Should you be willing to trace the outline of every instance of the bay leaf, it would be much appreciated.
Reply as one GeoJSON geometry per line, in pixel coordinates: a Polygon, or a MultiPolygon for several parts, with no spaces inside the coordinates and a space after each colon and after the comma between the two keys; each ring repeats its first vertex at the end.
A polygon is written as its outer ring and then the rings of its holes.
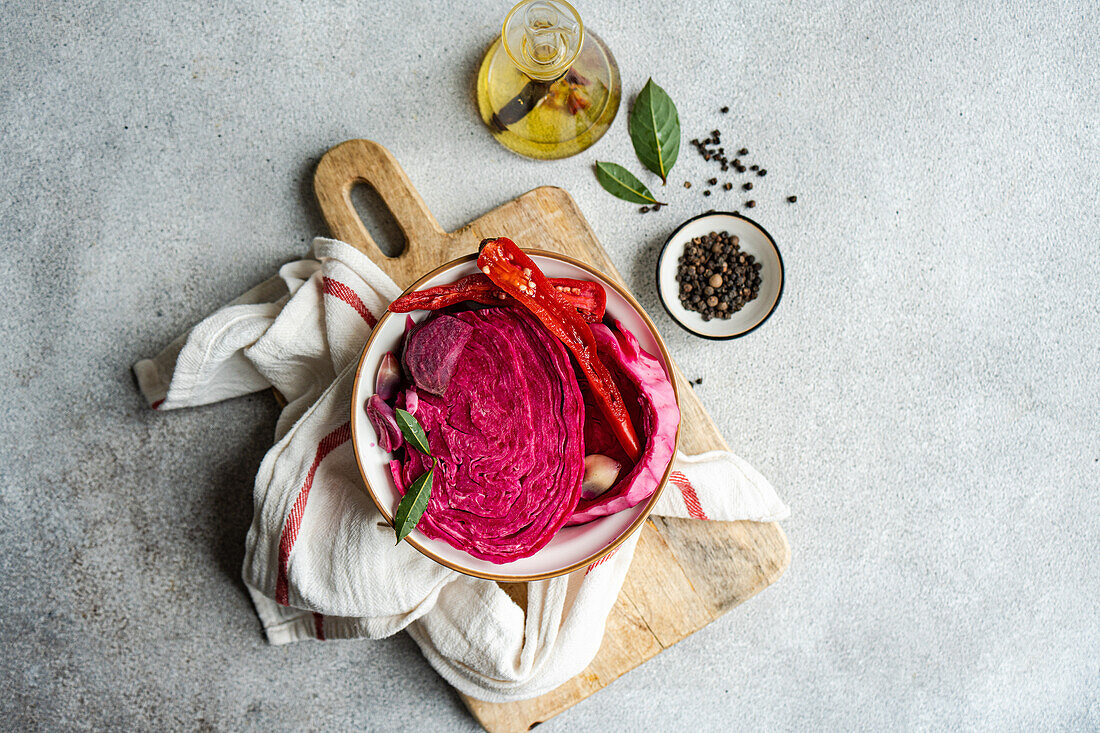
{"type": "Polygon", "coordinates": [[[431,468],[412,482],[399,504],[394,520],[394,526],[396,538],[396,544],[401,542],[417,525],[427,507],[431,493],[434,476],[435,460],[431,468]]]}
{"type": "Polygon", "coordinates": [[[655,204],[659,203],[645,185],[631,173],[621,166],[613,163],[597,161],[596,166],[597,179],[603,188],[616,197],[633,203],[646,204],[655,204]]]}
{"type": "Polygon", "coordinates": [[[681,134],[677,109],[668,94],[650,78],[633,105],[630,115],[628,129],[637,156],[649,170],[661,177],[663,184],[667,183],[667,177],[678,157],[681,134]]]}
{"type": "Polygon", "coordinates": [[[396,423],[407,441],[417,450],[425,455],[431,455],[428,441],[426,435],[416,419],[409,412],[399,408],[395,410],[396,423]]]}

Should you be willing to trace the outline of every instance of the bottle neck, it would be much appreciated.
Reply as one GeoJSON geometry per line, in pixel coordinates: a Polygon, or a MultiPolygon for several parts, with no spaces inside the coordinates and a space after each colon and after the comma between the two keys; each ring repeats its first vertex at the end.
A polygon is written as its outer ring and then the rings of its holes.
{"type": "Polygon", "coordinates": [[[583,42],[584,28],[574,8],[563,0],[524,0],[512,8],[505,20],[502,31],[502,43],[512,63],[523,73],[535,81],[553,81],[566,73],[576,59],[583,42]]]}

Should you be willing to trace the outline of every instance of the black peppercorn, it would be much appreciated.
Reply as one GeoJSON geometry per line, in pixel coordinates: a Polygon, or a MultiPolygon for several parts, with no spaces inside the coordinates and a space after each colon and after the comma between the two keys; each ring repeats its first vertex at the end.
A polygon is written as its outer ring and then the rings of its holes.
{"type": "Polygon", "coordinates": [[[744,190],[752,190],[753,186],[752,182],[747,182],[742,186],[744,190]]]}
{"type": "Polygon", "coordinates": [[[755,207],[756,203],[754,200],[750,200],[745,203],[746,208],[751,208],[755,207]]]}
{"type": "Polygon", "coordinates": [[[793,195],[792,195],[787,198],[788,203],[795,203],[797,200],[797,196],[793,195]]]}
{"type": "Polygon", "coordinates": [[[713,231],[692,239],[680,257],[677,273],[679,283],[678,298],[685,308],[699,313],[706,321],[715,318],[728,319],[759,294],[759,265],[752,256],[739,250],[739,238],[726,232],[713,231]]]}

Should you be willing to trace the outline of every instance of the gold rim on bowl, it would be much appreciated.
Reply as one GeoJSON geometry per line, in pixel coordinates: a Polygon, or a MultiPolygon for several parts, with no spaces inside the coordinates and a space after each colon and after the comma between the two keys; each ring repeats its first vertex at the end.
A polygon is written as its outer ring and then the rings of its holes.
{"type": "MultiPolygon", "coordinates": [[[[450,561],[440,557],[424,546],[410,533],[405,540],[423,554],[443,566],[470,576],[501,582],[526,582],[562,576],[596,562],[614,550],[638,530],[650,515],[665,487],[678,449],[683,415],[677,427],[672,456],[657,487],[639,516],[617,537],[604,547],[587,557],[560,570],[528,575],[499,575],[457,566],[450,561]]],[[[675,377],[672,373],[672,363],[663,340],[649,316],[633,296],[623,287],[590,266],[570,256],[535,249],[523,248],[526,254],[559,261],[578,267],[612,288],[623,297],[641,318],[656,340],[672,385],[677,406],[681,406],[675,377]]],[[[372,487],[363,468],[358,449],[359,443],[356,427],[357,421],[356,410],[360,408],[359,387],[366,357],[383,324],[395,315],[387,310],[375,325],[364,347],[356,369],[351,403],[352,446],[359,472],[368,494],[385,519],[392,525],[393,517],[372,487]]],[[[475,260],[478,255],[473,253],[447,262],[424,275],[406,289],[403,295],[416,291],[426,282],[444,271],[475,260]]]]}

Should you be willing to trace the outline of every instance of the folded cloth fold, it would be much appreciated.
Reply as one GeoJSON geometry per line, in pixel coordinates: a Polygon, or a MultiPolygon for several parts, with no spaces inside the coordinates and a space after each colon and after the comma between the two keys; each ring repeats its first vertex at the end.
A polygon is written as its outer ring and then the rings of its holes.
{"type": "MultiPolygon", "coordinates": [[[[585,668],[599,650],[606,618],[617,597],[633,555],[637,534],[599,562],[567,576],[529,583],[526,614],[495,583],[462,575],[435,563],[404,542],[394,546],[393,531],[363,490],[350,441],[351,390],[357,358],[377,318],[401,291],[371,260],[347,243],[320,238],[313,242],[312,257],[284,265],[278,274],[208,317],[155,357],[133,366],[141,391],[154,409],[163,410],[202,405],[274,386],[288,401],[276,424],[276,443],[264,458],[254,484],[254,511],[242,573],[269,642],[277,645],[305,639],[378,639],[406,629],[435,669],[458,690],[477,699],[500,702],[534,697],[555,688],[585,668]]],[[[677,453],[669,485],[656,506],[655,514],[696,519],[778,521],[790,514],[770,484],[744,461],[725,451],[692,456],[677,453]]]]}

